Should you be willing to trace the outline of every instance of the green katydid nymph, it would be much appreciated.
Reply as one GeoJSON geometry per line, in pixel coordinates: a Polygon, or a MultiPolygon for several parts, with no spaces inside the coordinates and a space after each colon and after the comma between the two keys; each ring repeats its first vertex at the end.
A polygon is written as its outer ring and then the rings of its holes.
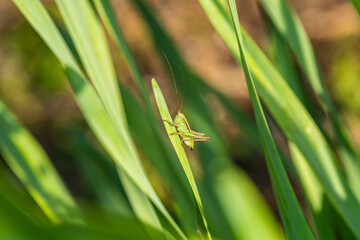
{"type": "Polygon", "coordinates": [[[177,131],[177,132],[172,133],[169,135],[178,135],[181,137],[181,141],[185,143],[184,144],[188,146],[193,150],[195,141],[209,141],[209,137],[205,137],[205,134],[194,131],[190,128],[189,124],[184,114],[179,111],[178,110],[178,114],[175,117],[174,122],[171,122],[167,120],[162,120],[176,127],[177,131]]]}
{"type": "MultiPolygon", "coordinates": [[[[174,119],[174,123],[163,119],[163,121],[168,123],[176,127],[177,131],[177,132],[172,133],[169,135],[179,135],[180,139],[184,144],[188,146],[193,150],[194,146],[194,142],[199,141],[209,141],[209,137],[205,137],[205,133],[200,133],[192,130],[185,116],[181,111],[182,105],[184,99],[185,83],[184,74],[183,77],[184,87],[182,101],[181,100],[181,105],[179,106],[179,102],[178,94],[176,84],[173,72],[170,64],[165,54],[166,53],[163,53],[170,68],[173,79],[176,92],[178,105],[179,107],[178,110],[177,114],[174,119]]],[[[182,68],[181,70],[181,71],[183,75],[182,68]]]]}

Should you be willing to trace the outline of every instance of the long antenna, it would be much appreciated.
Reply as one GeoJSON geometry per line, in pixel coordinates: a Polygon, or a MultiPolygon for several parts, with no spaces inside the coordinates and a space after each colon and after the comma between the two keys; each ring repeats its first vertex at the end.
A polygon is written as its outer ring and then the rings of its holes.
{"type": "Polygon", "coordinates": [[[177,98],[177,102],[178,108],[179,110],[179,98],[177,88],[175,79],[173,71],[169,61],[164,51],[162,51],[163,54],[165,58],[170,69],[174,84],[177,98]]]}
{"type": "Polygon", "coordinates": [[[183,91],[181,103],[178,113],[179,112],[180,114],[181,110],[183,104],[185,89],[185,80],[183,70],[181,66],[180,65],[181,74],[182,72],[183,82],[183,91]]]}

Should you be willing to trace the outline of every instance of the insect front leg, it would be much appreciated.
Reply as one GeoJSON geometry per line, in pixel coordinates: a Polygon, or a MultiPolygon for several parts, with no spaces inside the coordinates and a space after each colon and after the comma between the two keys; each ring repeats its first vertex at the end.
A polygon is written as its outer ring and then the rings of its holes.
{"type": "Polygon", "coordinates": [[[164,119],[161,121],[166,122],[172,125],[173,126],[178,127],[178,124],[176,124],[170,121],[164,119]]]}
{"type": "MultiPolygon", "coordinates": [[[[164,120],[161,121],[166,122],[173,126],[178,127],[179,125],[167,120],[162,119],[164,120]]],[[[170,135],[178,134],[177,133],[176,131],[175,133],[171,133],[170,135]]]]}

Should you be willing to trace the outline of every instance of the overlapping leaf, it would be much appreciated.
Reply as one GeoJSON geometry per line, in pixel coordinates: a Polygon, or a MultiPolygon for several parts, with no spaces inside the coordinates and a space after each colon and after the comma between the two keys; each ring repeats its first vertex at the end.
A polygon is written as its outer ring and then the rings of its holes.
{"type": "MultiPolygon", "coordinates": [[[[169,61],[172,66],[182,66],[186,83],[186,92],[184,100],[184,110],[192,126],[210,136],[211,140],[205,144],[200,144],[198,148],[201,159],[204,172],[204,178],[197,181],[202,183],[199,189],[202,198],[212,235],[227,239],[281,239],[282,235],[278,225],[271,211],[254,184],[246,173],[234,165],[231,161],[222,137],[214,121],[214,114],[209,110],[209,105],[203,97],[208,91],[218,93],[213,88],[213,90],[200,79],[187,65],[165,31],[154,15],[152,10],[141,0],[137,0],[132,2],[137,5],[145,21],[148,25],[158,49],[159,55],[164,51],[168,57],[169,61]],[[245,199],[243,196],[249,196],[245,199]]],[[[256,132],[251,121],[245,114],[240,112],[237,116],[242,122],[246,133],[250,133],[256,141],[256,132]]],[[[174,67],[175,80],[182,79],[181,72],[179,67],[174,67]]],[[[230,109],[234,109],[231,103],[224,96],[217,94],[230,109]]],[[[182,85],[182,82],[177,81],[178,86],[182,85]]],[[[164,58],[164,66],[168,66],[164,58]]]]}
{"type": "MultiPolygon", "coordinates": [[[[259,92],[260,96],[283,132],[289,140],[293,141],[307,160],[312,169],[318,178],[330,200],[339,211],[356,236],[360,236],[360,231],[358,227],[360,220],[358,217],[360,213],[360,207],[356,199],[335,161],[334,155],[321,132],[306,110],[278,72],[247,34],[243,30],[244,44],[250,69],[253,74],[255,85],[259,92]]],[[[225,6],[224,0],[215,0],[209,1],[199,0],[210,20],[236,59],[240,62],[240,58],[236,54],[236,36],[232,33],[231,24],[231,20],[225,6]]]]}
{"type": "Polygon", "coordinates": [[[235,31],[242,65],[244,72],[251,101],[254,111],[255,117],[267,162],[268,169],[277,201],[285,231],[286,237],[289,239],[315,239],[305,218],[291,186],[273,140],[263,112],[247,62],[240,26],[238,18],[236,4],[235,0],[228,0],[230,10],[235,31]]]}
{"type": "Polygon", "coordinates": [[[72,222],[82,222],[81,214],[74,200],[68,191],[51,162],[48,156],[39,144],[29,132],[19,124],[13,115],[9,111],[0,100],[0,145],[1,153],[12,170],[25,186],[31,195],[49,219],[54,222],[61,222],[65,221],[72,222]]]}
{"type": "MultiPolygon", "coordinates": [[[[284,0],[261,0],[262,5],[269,17],[269,18],[291,49],[297,61],[305,73],[311,85],[319,100],[324,111],[328,113],[333,123],[333,127],[337,138],[339,153],[344,164],[346,174],[351,187],[360,203],[360,157],[353,143],[348,135],[345,125],[340,118],[338,113],[326,90],[316,61],[314,52],[309,39],[306,34],[305,30],[297,16],[290,8],[284,0]]],[[[359,1],[353,1],[354,5],[359,1]]]]}
{"type": "MultiPolygon", "coordinates": [[[[114,101],[118,100],[118,103],[108,103],[112,100],[104,96],[99,98],[98,94],[105,94],[99,92],[97,93],[85,78],[60,34],[55,25],[40,2],[36,0],[27,1],[19,0],[14,0],[14,2],[19,8],[30,23],[40,35],[62,64],[75,94],[78,104],[86,120],[100,142],[117,164],[144,194],[150,199],[160,212],[163,219],[163,224],[175,236],[179,238],[184,238],[183,234],[166,210],[152,188],[147,178],[139,161],[136,160],[137,156],[131,139],[127,129],[126,121],[124,117],[120,99],[114,99],[114,101]]],[[[92,72],[91,77],[96,77],[98,82],[101,75],[97,72],[104,71],[97,68],[92,70],[98,73],[92,72]]],[[[102,51],[105,50],[101,48],[90,49],[89,43],[83,47],[90,51],[102,51]]],[[[97,86],[97,91],[107,91],[106,83],[105,86],[97,86]]],[[[83,18],[87,14],[92,14],[86,9],[81,9],[83,18]]],[[[64,2],[60,1],[59,4],[72,4],[71,1],[64,2]]],[[[93,63],[95,55],[93,55],[88,64],[93,63]]],[[[74,6],[85,4],[78,2],[74,2],[74,6]]],[[[107,67],[100,64],[98,67],[107,67]]],[[[104,61],[109,61],[105,56],[104,61]]],[[[102,73],[106,75],[112,73],[102,73]]]]}

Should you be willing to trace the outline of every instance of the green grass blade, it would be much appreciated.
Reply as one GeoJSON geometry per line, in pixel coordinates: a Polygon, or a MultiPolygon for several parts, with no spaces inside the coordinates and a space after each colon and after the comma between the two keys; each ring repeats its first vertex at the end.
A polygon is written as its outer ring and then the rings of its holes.
{"type": "Polygon", "coordinates": [[[146,89],[141,72],[126,42],[122,32],[117,22],[116,17],[110,4],[109,0],[94,0],[94,4],[106,28],[109,32],[111,36],[120,49],[123,54],[125,60],[135,81],[137,87],[141,95],[144,102],[150,106],[150,109],[152,109],[149,99],[149,95],[146,89]]]}
{"type": "Polygon", "coordinates": [[[250,98],[254,111],[255,117],[265,154],[266,160],[279,209],[286,235],[288,239],[315,239],[308,224],[307,223],[289,181],[273,140],[263,112],[255,87],[247,62],[238,18],[235,0],[230,0],[228,1],[237,38],[241,61],[245,76],[249,92],[250,98]]]}
{"type": "Polygon", "coordinates": [[[294,92],[299,99],[307,109],[309,109],[309,105],[306,101],[305,93],[304,92],[293,62],[288,53],[287,47],[286,43],[277,30],[271,22],[266,25],[268,25],[269,33],[270,54],[270,59],[281,74],[286,82],[290,85],[289,86],[294,92]]]}
{"type": "Polygon", "coordinates": [[[310,206],[311,212],[316,230],[317,235],[317,239],[332,240],[336,240],[335,234],[331,225],[331,217],[329,211],[326,204],[327,200],[324,190],[306,160],[296,146],[296,145],[291,142],[289,142],[290,153],[297,171],[302,187],[303,188],[308,202],[310,206]]]}
{"type": "MultiPolygon", "coordinates": [[[[1,194],[11,201],[13,205],[17,206],[20,211],[26,213],[30,218],[39,223],[44,223],[49,224],[49,219],[44,212],[39,206],[26,189],[20,186],[22,183],[18,181],[16,175],[12,173],[10,169],[6,166],[4,161],[4,163],[0,163],[0,190],[1,194]]],[[[6,161],[3,156],[2,158],[6,161]]]]}
{"type": "Polygon", "coordinates": [[[43,234],[35,223],[35,222],[30,219],[29,216],[18,208],[11,199],[9,199],[5,192],[1,192],[0,195],[1,214],[0,215],[0,238],[3,239],[39,239],[43,234]]]}
{"type": "Polygon", "coordinates": [[[0,100],[0,148],[3,156],[7,163],[26,188],[33,198],[49,219],[53,222],[61,222],[65,221],[74,222],[82,222],[79,208],[78,207],[59,176],[47,155],[39,144],[28,131],[21,126],[0,100]]]}
{"type": "Polygon", "coordinates": [[[21,211],[17,205],[7,196],[5,192],[0,192],[0,199],[1,212],[0,217],[0,239],[7,239],[69,239],[86,240],[90,239],[94,240],[113,239],[131,239],[138,240],[147,239],[148,236],[143,226],[138,220],[132,217],[120,218],[115,218],[111,216],[104,215],[102,211],[97,211],[93,208],[86,208],[86,213],[95,212],[96,215],[87,216],[87,225],[71,224],[60,224],[55,226],[44,224],[34,221],[29,217],[28,212],[21,211]]]}
{"type": "MultiPolygon", "coordinates": [[[[200,228],[202,234],[204,234],[206,239],[212,239],[209,231],[205,217],[203,208],[199,193],[197,188],[196,183],[191,170],[185,151],[178,135],[171,135],[171,133],[177,132],[175,127],[169,124],[164,122],[164,126],[182,166],[190,184],[193,194],[196,203],[200,214],[201,221],[198,221],[198,225],[200,228]]],[[[160,114],[162,120],[166,120],[172,122],[173,122],[172,118],[170,114],[162,92],[155,79],[152,79],[152,86],[154,93],[155,98],[160,114]]]]}
{"type": "Polygon", "coordinates": [[[345,171],[351,187],[360,202],[360,159],[359,154],[354,146],[356,145],[351,141],[344,124],[340,118],[335,106],[326,90],[318,67],[313,49],[304,28],[299,19],[284,0],[261,0],[262,5],[274,25],[292,50],[297,61],[307,76],[313,89],[320,101],[322,107],[329,115],[333,123],[334,129],[339,143],[339,153],[343,162],[344,162],[345,171]]]}
{"type": "Polygon", "coordinates": [[[323,84],[321,80],[320,73],[318,70],[314,53],[309,40],[304,29],[301,24],[300,21],[290,9],[286,2],[282,0],[275,0],[265,1],[261,0],[261,3],[272,22],[284,39],[289,45],[294,53],[296,58],[300,65],[304,70],[309,79],[314,90],[318,96],[322,98],[322,101],[325,101],[326,95],[323,84]]]}
{"type": "Polygon", "coordinates": [[[157,208],[164,219],[163,223],[176,238],[184,239],[185,237],[180,229],[166,210],[151,186],[139,162],[133,161],[135,154],[134,152],[129,152],[129,135],[125,132],[120,132],[115,128],[113,120],[109,115],[102,102],[93,88],[86,80],[70,51],[60,34],[54,23],[41,3],[37,0],[26,1],[24,0],[14,0],[13,2],[17,5],[19,9],[53,52],[63,66],[75,95],[78,104],[88,124],[102,145],[113,159],[118,166],[123,169],[132,180],[149,198],[157,208]]]}
{"type": "MultiPolygon", "coordinates": [[[[354,195],[347,184],[345,179],[335,161],[334,155],[321,132],[300,101],[271,63],[248,35],[243,31],[243,35],[245,48],[250,69],[254,77],[256,87],[265,104],[287,138],[295,143],[306,159],[321,183],[329,198],[356,236],[360,237],[360,229],[356,226],[360,226],[360,207],[354,195]]],[[[226,9],[224,0],[215,0],[211,1],[199,0],[203,8],[217,31],[223,39],[237,61],[240,62],[240,59],[236,53],[237,48],[236,43],[236,37],[232,31],[231,20],[226,9]]]]}
{"type": "Polygon", "coordinates": [[[79,167],[80,172],[89,188],[97,198],[101,205],[111,213],[122,216],[134,216],[124,194],[120,191],[121,185],[119,177],[113,163],[94,145],[92,141],[85,136],[84,132],[79,129],[71,127],[67,132],[68,132],[66,140],[67,144],[66,152],[73,156],[74,159],[79,167]]]}
{"type": "Polygon", "coordinates": [[[119,175],[127,196],[136,216],[144,223],[145,227],[149,234],[151,239],[158,240],[156,239],[162,240],[166,239],[164,232],[162,232],[161,222],[159,220],[155,210],[152,205],[151,202],[143,192],[139,189],[137,187],[122,171],[123,170],[119,169],[119,175]]]}
{"type": "MultiPolygon", "coordinates": [[[[233,233],[233,237],[227,239],[260,239],[277,240],[284,239],[283,233],[280,232],[280,228],[274,218],[261,194],[248,175],[242,170],[232,166],[219,171],[215,175],[212,183],[217,193],[222,196],[219,200],[225,215],[230,222],[231,229],[233,233]],[[256,227],[253,227],[254,223],[256,223],[256,227]]],[[[220,217],[215,216],[216,219],[220,217]]]]}
{"type": "MultiPolygon", "coordinates": [[[[127,143],[129,153],[132,157],[132,161],[142,172],[141,164],[126,128],[127,125],[116,77],[111,58],[104,33],[100,23],[88,1],[85,0],[73,1],[62,0],[57,2],[62,16],[78,51],[81,59],[92,83],[93,83],[110,117],[113,121],[116,128],[122,135],[127,143]]],[[[145,223],[150,225],[155,228],[162,229],[161,225],[153,208],[150,202],[128,178],[120,169],[119,174],[124,184],[125,190],[129,197],[130,202],[137,216],[145,223]]],[[[152,238],[157,239],[160,237],[155,234],[152,238]]]]}
{"type": "Polygon", "coordinates": [[[83,0],[75,1],[66,0],[62,1],[58,0],[56,2],[68,30],[78,52],[81,60],[88,75],[110,116],[120,130],[126,131],[122,128],[127,125],[123,121],[126,119],[114,69],[103,29],[88,1],[83,0]]]}
{"type": "MultiPolygon", "coordinates": [[[[318,239],[335,239],[335,234],[331,225],[331,209],[330,204],[325,196],[325,192],[316,176],[295,144],[290,141],[288,143],[290,152],[297,174],[299,178],[312,214],[315,227],[318,239]]],[[[279,71],[302,103],[309,107],[304,96],[298,76],[287,51],[285,42],[271,23],[270,26],[270,38],[272,50],[271,56],[275,66],[277,66],[279,71]]]]}

